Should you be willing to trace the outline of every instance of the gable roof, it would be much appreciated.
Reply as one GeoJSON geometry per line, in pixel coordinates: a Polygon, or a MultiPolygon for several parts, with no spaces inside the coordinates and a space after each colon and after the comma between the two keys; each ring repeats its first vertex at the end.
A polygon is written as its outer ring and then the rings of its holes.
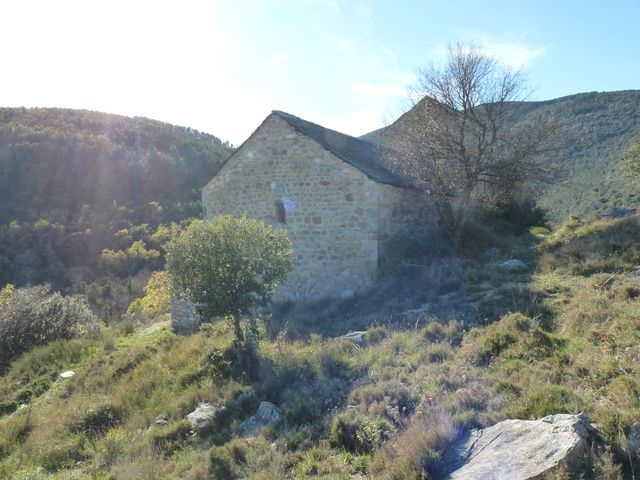
{"type": "Polygon", "coordinates": [[[284,120],[298,132],[311,138],[338,157],[356,168],[375,181],[396,186],[411,187],[411,182],[406,178],[393,172],[383,164],[382,158],[386,151],[384,147],[329,129],[287,113],[280,111],[274,111],[271,113],[284,120]]]}

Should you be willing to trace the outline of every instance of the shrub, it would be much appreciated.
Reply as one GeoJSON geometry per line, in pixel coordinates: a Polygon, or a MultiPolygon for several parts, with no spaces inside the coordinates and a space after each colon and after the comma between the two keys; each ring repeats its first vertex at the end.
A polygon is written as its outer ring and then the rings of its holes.
{"type": "Polygon", "coordinates": [[[424,478],[423,472],[428,472],[430,478],[442,478],[440,456],[450,444],[461,435],[460,429],[450,420],[448,416],[436,411],[430,411],[423,414],[417,414],[412,417],[409,425],[399,436],[386,454],[394,459],[388,459],[392,466],[388,478],[424,478]]]}
{"type": "Polygon", "coordinates": [[[58,339],[67,339],[87,333],[96,331],[98,327],[97,317],[92,313],[85,300],[78,296],[63,296],[56,292],[52,292],[48,285],[13,290],[11,300],[0,305],[0,365],[7,364],[18,355],[31,349],[36,346],[46,344],[58,339]]]}
{"type": "Polygon", "coordinates": [[[537,236],[545,236],[550,234],[551,233],[551,229],[545,226],[532,226],[529,231],[532,235],[537,236]]]}
{"type": "Polygon", "coordinates": [[[177,423],[154,429],[150,435],[151,444],[155,452],[161,453],[168,457],[175,451],[183,447],[191,435],[192,427],[188,421],[184,420],[177,423]]]}
{"type": "Polygon", "coordinates": [[[301,425],[318,426],[328,411],[343,403],[351,384],[345,379],[322,377],[314,380],[292,385],[280,394],[280,404],[284,411],[285,419],[288,425],[293,426],[301,425]]]}
{"type": "Polygon", "coordinates": [[[477,363],[486,363],[499,355],[511,345],[516,343],[518,339],[518,334],[529,330],[530,326],[530,319],[521,313],[512,313],[506,315],[498,322],[487,327],[480,338],[478,351],[476,357],[477,363]]]}
{"type": "Polygon", "coordinates": [[[388,337],[388,333],[385,327],[379,326],[372,326],[365,332],[364,336],[365,342],[369,345],[373,345],[378,343],[388,337]]]}
{"type": "Polygon", "coordinates": [[[70,426],[71,432],[82,432],[92,438],[96,438],[104,436],[108,430],[122,423],[125,417],[123,407],[107,402],[89,407],[86,412],[81,413],[70,426]]]}
{"type": "Polygon", "coordinates": [[[353,453],[365,453],[370,452],[381,445],[384,440],[388,437],[390,428],[389,423],[381,419],[370,419],[362,415],[351,412],[339,414],[333,418],[329,435],[329,441],[331,445],[337,448],[342,448],[353,453]]]}
{"type": "Polygon", "coordinates": [[[504,221],[513,226],[517,234],[524,233],[529,227],[536,226],[546,227],[549,223],[548,212],[544,209],[536,205],[532,199],[511,199],[513,200],[499,205],[496,210],[491,216],[496,219],[504,221]]]}
{"type": "Polygon", "coordinates": [[[232,316],[236,340],[242,340],[242,331],[240,325],[240,316],[254,308],[265,305],[277,287],[286,277],[293,264],[293,254],[290,241],[284,231],[276,230],[261,221],[224,215],[207,222],[196,220],[187,227],[178,238],[167,245],[167,269],[172,291],[200,305],[201,315],[207,319],[232,316]]]}
{"type": "Polygon", "coordinates": [[[169,280],[165,271],[158,271],[153,273],[143,288],[146,295],[133,301],[129,306],[127,310],[127,314],[133,314],[137,312],[150,315],[169,313],[170,309],[170,295],[169,280]]]}
{"type": "Polygon", "coordinates": [[[461,323],[456,320],[451,320],[445,325],[441,323],[436,319],[432,319],[422,330],[422,334],[424,339],[431,343],[442,343],[447,342],[453,345],[459,345],[462,339],[463,331],[463,327],[461,323]]]}
{"type": "Polygon", "coordinates": [[[534,419],[541,418],[551,414],[564,413],[575,413],[581,410],[580,400],[573,391],[565,386],[557,385],[545,385],[526,396],[522,407],[517,416],[534,419]]]}
{"type": "Polygon", "coordinates": [[[117,462],[118,459],[124,456],[131,447],[131,439],[127,434],[126,430],[120,428],[116,428],[111,430],[102,438],[96,443],[96,450],[100,460],[103,465],[109,466],[117,462]]]}
{"type": "Polygon", "coordinates": [[[46,470],[53,471],[59,470],[65,468],[71,468],[86,458],[85,449],[85,439],[81,436],[69,436],[54,441],[50,441],[40,453],[40,463],[46,470]]]}
{"type": "Polygon", "coordinates": [[[382,414],[390,415],[392,410],[396,410],[400,415],[405,416],[409,415],[413,412],[418,400],[410,391],[407,387],[396,380],[391,380],[373,383],[360,387],[354,389],[349,398],[351,402],[359,404],[370,413],[382,414]]]}
{"type": "Polygon", "coordinates": [[[237,478],[234,471],[232,460],[224,447],[213,447],[210,452],[210,478],[213,478],[221,480],[232,480],[237,478]]]}

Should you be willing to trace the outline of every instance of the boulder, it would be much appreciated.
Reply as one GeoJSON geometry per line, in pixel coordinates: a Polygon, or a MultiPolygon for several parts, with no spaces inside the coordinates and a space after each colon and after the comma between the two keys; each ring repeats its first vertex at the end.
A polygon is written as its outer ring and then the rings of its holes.
{"type": "Polygon", "coordinates": [[[158,428],[164,426],[168,424],[168,421],[165,419],[156,419],[151,426],[153,428],[158,428]]]}
{"type": "Polygon", "coordinates": [[[243,437],[247,437],[250,436],[259,430],[267,426],[277,423],[283,417],[280,409],[270,402],[262,401],[255,415],[246,420],[241,427],[243,437]]]}
{"type": "Polygon", "coordinates": [[[636,462],[640,462],[640,423],[636,422],[630,428],[628,439],[628,452],[630,457],[636,462]]]}
{"type": "Polygon", "coordinates": [[[367,331],[354,331],[335,338],[337,340],[348,340],[358,345],[363,345],[365,342],[364,334],[365,335],[367,331]]]}
{"type": "Polygon", "coordinates": [[[589,422],[586,415],[556,414],[532,421],[522,420],[506,420],[488,428],[469,431],[458,441],[444,457],[445,478],[452,480],[469,480],[473,479],[494,480],[518,480],[535,479],[563,464],[570,468],[579,466],[588,454],[590,441],[597,436],[597,431],[589,422]]]}
{"type": "Polygon", "coordinates": [[[156,418],[152,424],[151,423],[150,429],[157,428],[164,426],[168,424],[168,420],[166,418],[165,414],[163,414],[156,417],[156,418]]]}
{"type": "Polygon", "coordinates": [[[633,279],[640,279],[640,267],[638,267],[633,270],[634,271],[629,272],[628,277],[632,278],[633,279]]]}
{"type": "Polygon", "coordinates": [[[499,267],[509,272],[520,272],[527,271],[529,268],[526,263],[518,259],[509,259],[499,264],[499,267]]]}
{"type": "Polygon", "coordinates": [[[194,428],[200,429],[212,425],[215,421],[218,414],[225,409],[223,408],[225,407],[219,408],[205,402],[199,404],[197,408],[186,416],[186,418],[194,428]]]}

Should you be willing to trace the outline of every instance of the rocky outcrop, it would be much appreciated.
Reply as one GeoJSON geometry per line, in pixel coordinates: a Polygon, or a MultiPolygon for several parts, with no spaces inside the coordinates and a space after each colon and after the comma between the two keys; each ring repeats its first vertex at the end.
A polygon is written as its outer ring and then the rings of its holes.
{"type": "Polygon", "coordinates": [[[358,345],[365,345],[365,337],[366,331],[353,331],[338,337],[336,337],[336,340],[345,340],[350,341],[358,345]]]}
{"type": "Polygon", "coordinates": [[[246,420],[242,425],[242,435],[246,438],[259,430],[267,426],[272,425],[280,421],[282,417],[281,411],[273,403],[262,401],[255,415],[246,420]]]}
{"type": "Polygon", "coordinates": [[[217,415],[223,411],[225,407],[217,407],[205,402],[199,404],[197,408],[185,417],[189,421],[193,428],[201,429],[212,425],[216,420],[217,415]]]}
{"type": "Polygon", "coordinates": [[[444,462],[445,478],[452,480],[520,480],[539,479],[544,474],[563,464],[572,469],[577,468],[584,460],[589,450],[590,441],[597,435],[597,431],[589,422],[585,415],[556,414],[532,421],[522,420],[506,420],[486,429],[471,430],[445,455],[444,462]]]}

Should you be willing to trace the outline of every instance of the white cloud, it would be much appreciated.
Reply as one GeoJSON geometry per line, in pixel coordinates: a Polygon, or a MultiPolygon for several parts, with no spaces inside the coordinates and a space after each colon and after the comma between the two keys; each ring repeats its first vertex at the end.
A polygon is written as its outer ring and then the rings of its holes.
{"type": "Polygon", "coordinates": [[[369,97],[398,97],[406,94],[406,87],[397,85],[380,84],[367,82],[363,82],[355,85],[356,92],[369,97]]]}
{"type": "Polygon", "coordinates": [[[515,69],[520,69],[529,67],[534,60],[541,57],[545,54],[547,47],[533,48],[523,44],[502,42],[486,42],[484,45],[488,54],[500,62],[509,67],[515,69]]]}
{"type": "Polygon", "coordinates": [[[385,71],[380,74],[380,77],[384,79],[389,80],[397,84],[405,86],[409,86],[415,83],[416,79],[416,74],[397,71],[385,71]]]}
{"type": "Polygon", "coordinates": [[[280,67],[289,60],[289,55],[286,53],[282,53],[272,57],[269,61],[269,63],[272,69],[276,69],[280,67]]]}
{"type": "MultiPolygon", "coordinates": [[[[535,60],[542,57],[546,52],[549,46],[537,47],[533,47],[527,44],[523,38],[518,38],[514,40],[509,40],[497,39],[492,35],[484,33],[470,32],[466,32],[462,33],[458,32],[461,41],[476,44],[482,47],[486,53],[488,55],[507,67],[515,69],[522,69],[530,67],[535,60]]],[[[448,47],[444,45],[439,45],[433,49],[433,53],[439,63],[446,60],[448,53],[448,47]]]]}

